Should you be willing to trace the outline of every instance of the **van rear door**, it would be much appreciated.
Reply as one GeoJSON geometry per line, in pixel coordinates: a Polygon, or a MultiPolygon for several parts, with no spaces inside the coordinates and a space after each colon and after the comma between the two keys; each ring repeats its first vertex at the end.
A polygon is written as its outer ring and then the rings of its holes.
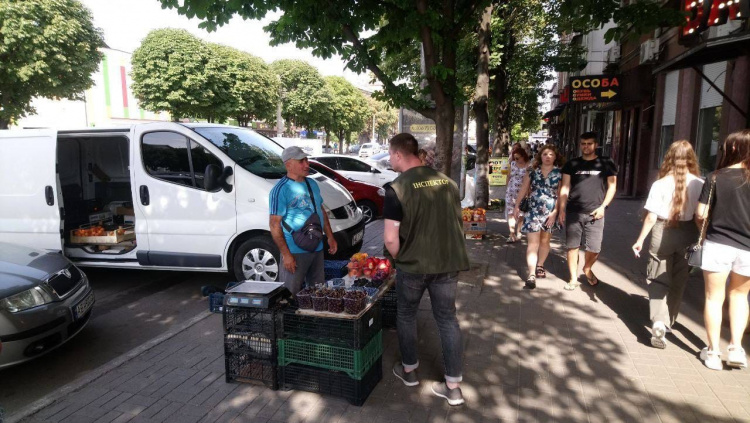
{"type": "Polygon", "coordinates": [[[3,241],[51,251],[62,251],[61,221],[62,205],[57,174],[57,132],[53,130],[35,130],[0,131],[0,209],[0,237],[3,241]]]}

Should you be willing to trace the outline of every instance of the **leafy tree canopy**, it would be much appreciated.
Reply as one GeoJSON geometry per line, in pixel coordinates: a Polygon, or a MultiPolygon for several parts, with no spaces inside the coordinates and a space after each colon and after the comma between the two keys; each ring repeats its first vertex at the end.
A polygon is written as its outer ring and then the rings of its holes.
{"type": "Polygon", "coordinates": [[[325,124],[326,131],[335,133],[340,139],[346,137],[349,133],[356,132],[361,132],[365,127],[366,122],[371,115],[367,100],[362,92],[351,84],[345,78],[336,76],[329,76],[324,78],[325,82],[332,97],[332,101],[329,107],[329,114],[325,124]]]}
{"type": "Polygon", "coordinates": [[[33,97],[81,99],[84,91],[93,85],[91,74],[96,71],[102,57],[99,49],[105,46],[101,31],[94,26],[91,14],[78,0],[44,0],[26,1],[0,0],[0,129],[7,128],[10,122],[36,112],[31,104],[33,97]]]}
{"type": "Polygon", "coordinates": [[[330,113],[330,106],[333,102],[333,96],[318,71],[308,63],[300,60],[277,60],[270,65],[273,72],[279,77],[281,84],[282,115],[286,121],[293,121],[296,125],[309,129],[308,134],[310,134],[312,129],[324,126],[330,113]]]}

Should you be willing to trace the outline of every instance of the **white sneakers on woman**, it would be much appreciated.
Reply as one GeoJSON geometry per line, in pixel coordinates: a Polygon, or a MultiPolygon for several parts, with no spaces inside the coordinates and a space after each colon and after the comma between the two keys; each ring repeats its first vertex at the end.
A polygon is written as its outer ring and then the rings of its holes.
{"type": "Polygon", "coordinates": [[[708,350],[708,347],[704,347],[700,353],[700,358],[709,369],[716,370],[722,370],[723,368],[720,351],[712,350],[708,350]]]}
{"type": "MultiPolygon", "coordinates": [[[[727,366],[735,368],[747,368],[747,359],[745,351],[742,347],[735,345],[729,345],[727,352],[727,366]]],[[[720,351],[709,350],[706,348],[701,349],[700,358],[709,369],[716,370],[722,370],[723,368],[720,351]]]]}
{"type": "Polygon", "coordinates": [[[727,352],[727,362],[728,366],[738,368],[747,368],[747,358],[744,350],[741,346],[735,345],[729,345],[727,352]]]}

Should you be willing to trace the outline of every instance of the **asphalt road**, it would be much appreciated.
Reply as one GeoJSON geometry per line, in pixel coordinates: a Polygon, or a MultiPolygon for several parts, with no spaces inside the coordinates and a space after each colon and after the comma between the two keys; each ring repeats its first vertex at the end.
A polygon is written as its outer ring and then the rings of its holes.
{"type": "Polygon", "coordinates": [[[212,273],[98,269],[84,268],[94,290],[96,301],[90,322],[77,336],[64,345],[42,357],[8,369],[0,370],[0,409],[4,409],[6,416],[13,413],[94,369],[167,331],[170,327],[188,320],[207,309],[209,301],[201,296],[200,289],[202,285],[224,286],[230,279],[229,275],[212,273]]]}

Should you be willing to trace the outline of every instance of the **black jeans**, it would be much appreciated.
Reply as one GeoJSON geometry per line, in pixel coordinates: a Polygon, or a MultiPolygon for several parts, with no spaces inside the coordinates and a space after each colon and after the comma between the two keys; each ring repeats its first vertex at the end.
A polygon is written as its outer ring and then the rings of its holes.
{"type": "Polygon", "coordinates": [[[397,274],[397,329],[402,362],[406,370],[415,369],[419,366],[417,352],[417,314],[419,305],[425,289],[429,290],[433,314],[438,327],[442,345],[446,381],[455,383],[462,382],[462,368],[463,346],[460,328],[456,315],[455,303],[457,290],[457,280],[458,272],[426,275],[422,274],[411,274],[399,270],[397,274]]]}

